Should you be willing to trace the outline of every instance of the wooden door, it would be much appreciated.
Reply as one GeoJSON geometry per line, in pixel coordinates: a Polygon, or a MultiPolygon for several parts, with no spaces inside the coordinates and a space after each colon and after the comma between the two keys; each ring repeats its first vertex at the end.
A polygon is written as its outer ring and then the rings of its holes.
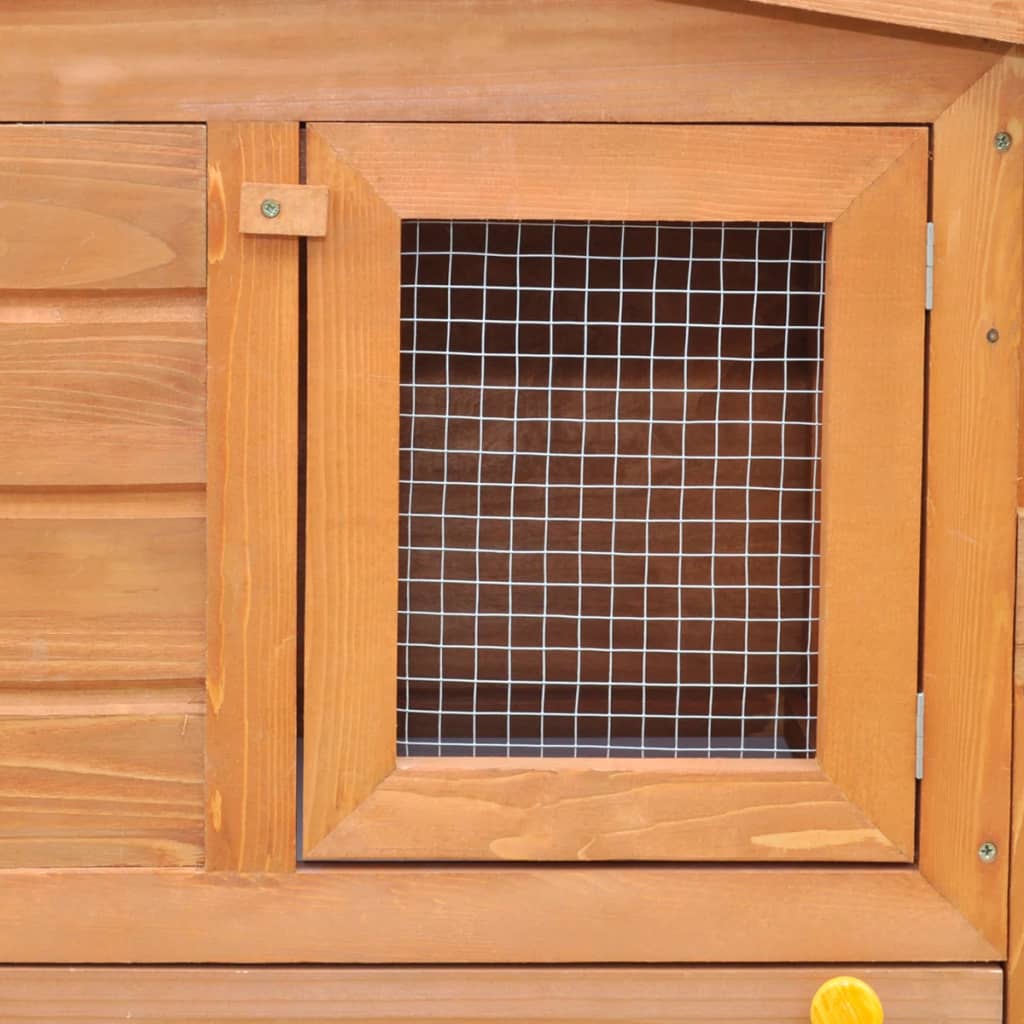
{"type": "Polygon", "coordinates": [[[304,836],[307,859],[909,861],[915,857],[915,785],[928,135],[917,128],[675,127],[343,124],[309,129],[308,181],[331,188],[329,235],[309,241],[309,351],[304,836]]]}

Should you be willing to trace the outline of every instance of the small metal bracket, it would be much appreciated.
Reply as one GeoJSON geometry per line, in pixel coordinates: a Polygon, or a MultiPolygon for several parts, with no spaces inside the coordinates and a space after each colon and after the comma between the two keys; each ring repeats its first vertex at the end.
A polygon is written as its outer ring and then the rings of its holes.
{"type": "Polygon", "coordinates": [[[925,283],[926,290],[925,305],[926,311],[932,311],[934,303],[934,272],[935,250],[935,226],[933,222],[927,222],[925,270],[926,274],[925,283]]]}
{"type": "Polygon", "coordinates": [[[242,234],[321,237],[326,234],[328,218],[329,192],[327,186],[244,182],[241,186],[239,225],[242,234]]]}
{"type": "Polygon", "coordinates": [[[915,738],[915,779],[922,780],[924,772],[924,727],[925,705],[925,695],[919,691],[917,695],[915,738]]]}

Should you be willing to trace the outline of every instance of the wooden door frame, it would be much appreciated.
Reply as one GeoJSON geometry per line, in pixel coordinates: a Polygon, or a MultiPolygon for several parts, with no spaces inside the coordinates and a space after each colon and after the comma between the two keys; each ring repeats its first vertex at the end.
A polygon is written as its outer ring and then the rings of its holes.
{"type": "Polygon", "coordinates": [[[928,135],[920,128],[441,124],[317,124],[307,130],[308,181],[331,188],[331,231],[308,242],[308,465],[303,830],[306,859],[801,861],[913,860],[915,837],[915,732],[924,353],[928,135]],[[399,228],[407,218],[825,222],[828,226],[824,392],[818,757],[804,763],[712,760],[396,758],[397,543],[399,532],[399,228]]]}
{"type": "MultiPolygon", "coordinates": [[[[304,868],[296,871],[289,853],[290,814],[255,817],[244,809],[268,798],[265,785],[283,763],[280,746],[256,737],[295,735],[294,669],[245,673],[209,728],[246,736],[246,766],[230,789],[212,789],[208,834],[219,818],[246,823],[224,833],[225,849],[202,870],[15,870],[0,872],[0,958],[17,962],[340,962],[707,961],[998,961],[1007,955],[1007,855],[986,866],[976,856],[982,839],[1009,850],[1010,662],[1013,599],[1012,558],[1016,448],[1014,438],[1020,322],[1022,140],[1020,59],[989,47],[980,79],[964,72],[963,51],[921,36],[919,68],[931,68],[927,92],[920,94],[886,69],[880,92],[847,85],[819,90],[805,80],[806,107],[764,91],[746,112],[728,90],[736,120],[800,120],[931,123],[933,132],[936,307],[931,319],[927,552],[923,653],[928,706],[941,708],[927,717],[919,864],[868,869],[633,867],[304,868]],[[1007,128],[1018,141],[1006,154],[992,148],[994,133],[1007,128]],[[985,343],[985,332],[999,324],[999,343],[985,343]]],[[[224,95],[183,68],[170,93],[147,93],[145,73],[129,64],[113,99],[58,87],[57,68],[25,69],[3,101],[9,118],[123,118],[131,103],[186,121],[200,116],[345,117],[359,104],[343,97],[300,104],[294,85],[279,81],[251,102],[224,95]]],[[[293,524],[279,521],[263,537],[280,558],[263,581],[245,579],[235,597],[249,613],[265,611],[294,585],[293,524]]],[[[211,307],[237,286],[242,317],[251,311],[254,291],[287,307],[293,300],[288,276],[267,285],[256,264],[235,254],[210,283],[211,307]]],[[[497,114],[562,119],[601,109],[613,120],[639,116],[624,90],[611,108],[583,88],[560,106],[503,93],[497,114]]],[[[699,88],[689,91],[674,80],[670,111],[653,94],[644,101],[651,116],[722,117],[699,88]]],[[[286,417],[274,418],[236,440],[254,461],[291,429],[286,417]]],[[[399,88],[360,116],[445,108],[439,94],[419,105],[399,88]]],[[[276,315],[243,321],[247,341],[268,346],[281,329],[276,315]]],[[[1021,916],[1015,912],[1010,1000],[1022,998],[1021,916]]],[[[256,159],[256,129],[233,154],[211,146],[211,164],[256,159]]],[[[226,183],[222,199],[227,231],[236,230],[237,193],[226,183]]],[[[258,665],[266,640],[250,633],[239,648],[258,665]]],[[[265,497],[285,479],[270,472],[254,482],[265,497]]],[[[237,383],[231,363],[210,388],[229,389],[237,383]]],[[[238,639],[237,616],[210,625],[238,639]]],[[[210,461],[210,488],[219,487],[226,470],[210,461]]],[[[804,63],[828,87],[830,68],[804,63]]],[[[211,317],[211,349],[223,341],[211,317]]],[[[456,104],[466,117],[479,98],[456,104]]],[[[130,50],[151,62],[151,52],[140,44],[130,50]]],[[[96,28],[97,53],[109,34],[96,28]]],[[[323,69],[307,65],[310,82],[323,69]]],[[[78,30],[66,37],[84,46],[78,30]]]]}

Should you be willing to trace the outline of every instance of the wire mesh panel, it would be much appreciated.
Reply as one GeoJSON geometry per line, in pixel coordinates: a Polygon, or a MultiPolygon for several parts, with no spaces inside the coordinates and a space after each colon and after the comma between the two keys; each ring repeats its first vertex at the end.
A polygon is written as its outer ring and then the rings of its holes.
{"type": "Polygon", "coordinates": [[[398,750],[401,755],[811,757],[815,742],[822,337],[825,230],[823,225],[449,221],[410,221],[403,223],[398,696],[398,750]]]}

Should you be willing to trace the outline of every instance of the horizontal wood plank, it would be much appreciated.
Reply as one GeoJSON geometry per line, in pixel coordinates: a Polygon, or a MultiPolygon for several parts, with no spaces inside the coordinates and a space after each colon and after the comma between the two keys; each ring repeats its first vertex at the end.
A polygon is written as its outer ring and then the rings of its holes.
{"type": "Polygon", "coordinates": [[[198,126],[143,125],[139,126],[7,125],[0,128],[0,252],[0,289],[143,288],[201,288],[205,280],[205,147],[204,130],[198,126]]]}
{"type": "Polygon", "coordinates": [[[168,715],[63,715],[0,717],[0,867],[89,866],[192,866],[202,862],[203,810],[203,719],[201,706],[191,713],[168,715]]]}
{"type": "Polygon", "coordinates": [[[169,871],[0,871],[0,959],[21,962],[409,963],[816,962],[956,962],[1001,960],[1004,951],[992,947],[913,869],[903,868],[551,867],[374,867],[368,865],[268,875],[169,871]]]}
{"type": "Polygon", "coordinates": [[[770,126],[452,125],[361,124],[357,125],[316,125],[314,130],[401,218],[437,218],[735,220],[829,222],[838,219],[858,196],[908,149],[925,138],[923,129],[770,126]]]}
{"type": "Polygon", "coordinates": [[[205,329],[203,296],[196,292],[188,302],[164,302],[152,295],[146,305],[111,298],[97,302],[62,302],[60,294],[48,294],[48,308],[41,310],[38,299],[19,304],[10,296],[0,304],[0,433],[5,439],[4,457],[0,466],[0,485],[50,486],[201,483],[205,478],[205,329]]]}
{"type": "Polygon", "coordinates": [[[887,23],[1015,42],[1024,42],[1024,2],[1020,0],[759,0],[778,6],[820,12],[826,14],[862,18],[887,23]]]}
{"type": "Polygon", "coordinates": [[[204,675],[205,556],[204,520],[196,519],[87,520],[9,519],[0,522],[0,576],[6,583],[0,590],[0,681],[23,682],[62,679],[100,680],[194,678],[204,675]]]}
{"type": "Polygon", "coordinates": [[[901,1024],[999,1024],[1002,1019],[1002,972],[996,968],[869,967],[837,964],[817,967],[742,968],[490,968],[460,969],[386,968],[294,969],[166,968],[0,968],[0,1015],[7,1024],[95,1024],[99,1021],[128,1020],[169,1024],[214,1024],[299,1021],[315,1024],[337,1021],[418,1024],[452,1022],[591,1024],[642,1020],[650,1024],[782,1024],[805,1020],[812,994],[823,981],[838,974],[854,974],[878,991],[888,1019],[901,1024]]]}
{"type": "Polygon", "coordinates": [[[571,860],[801,860],[898,861],[907,859],[813,762],[777,762],[758,769],[737,761],[720,764],[684,760],[674,765],[642,768],[621,759],[616,763],[586,759],[557,763],[519,758],[497,765],[466,758],[401,758],[398,768],[309,853],[312,858],[571,860]]]}
{"type": "Polygon", "coordinates": [[[656,0],[589,0],[584,16],[576,0],[524,4],[516,0],[431,0],[361,0],[357,2],[236,0],[206,6],[175,0],[154,7],[148,0],[110,0],[89,4],[58,0],[43,5],[3,0],[0,10],[5,56],[0,120],[420,120],[623,121],[930,122],[986,70],[1006,46],[910,32],[865,31],[861,24],[722,0],[713,4],[667,3],[656,0]]]}
{"type": "Polygon", "coordinates": [[[120,486],[80,488],[68,486],[10,487],[0,486],[0,519],[116,519],[202,518],[206,513],[206,493],[204,485],[160,486],[144,487],[120,486]]]}

